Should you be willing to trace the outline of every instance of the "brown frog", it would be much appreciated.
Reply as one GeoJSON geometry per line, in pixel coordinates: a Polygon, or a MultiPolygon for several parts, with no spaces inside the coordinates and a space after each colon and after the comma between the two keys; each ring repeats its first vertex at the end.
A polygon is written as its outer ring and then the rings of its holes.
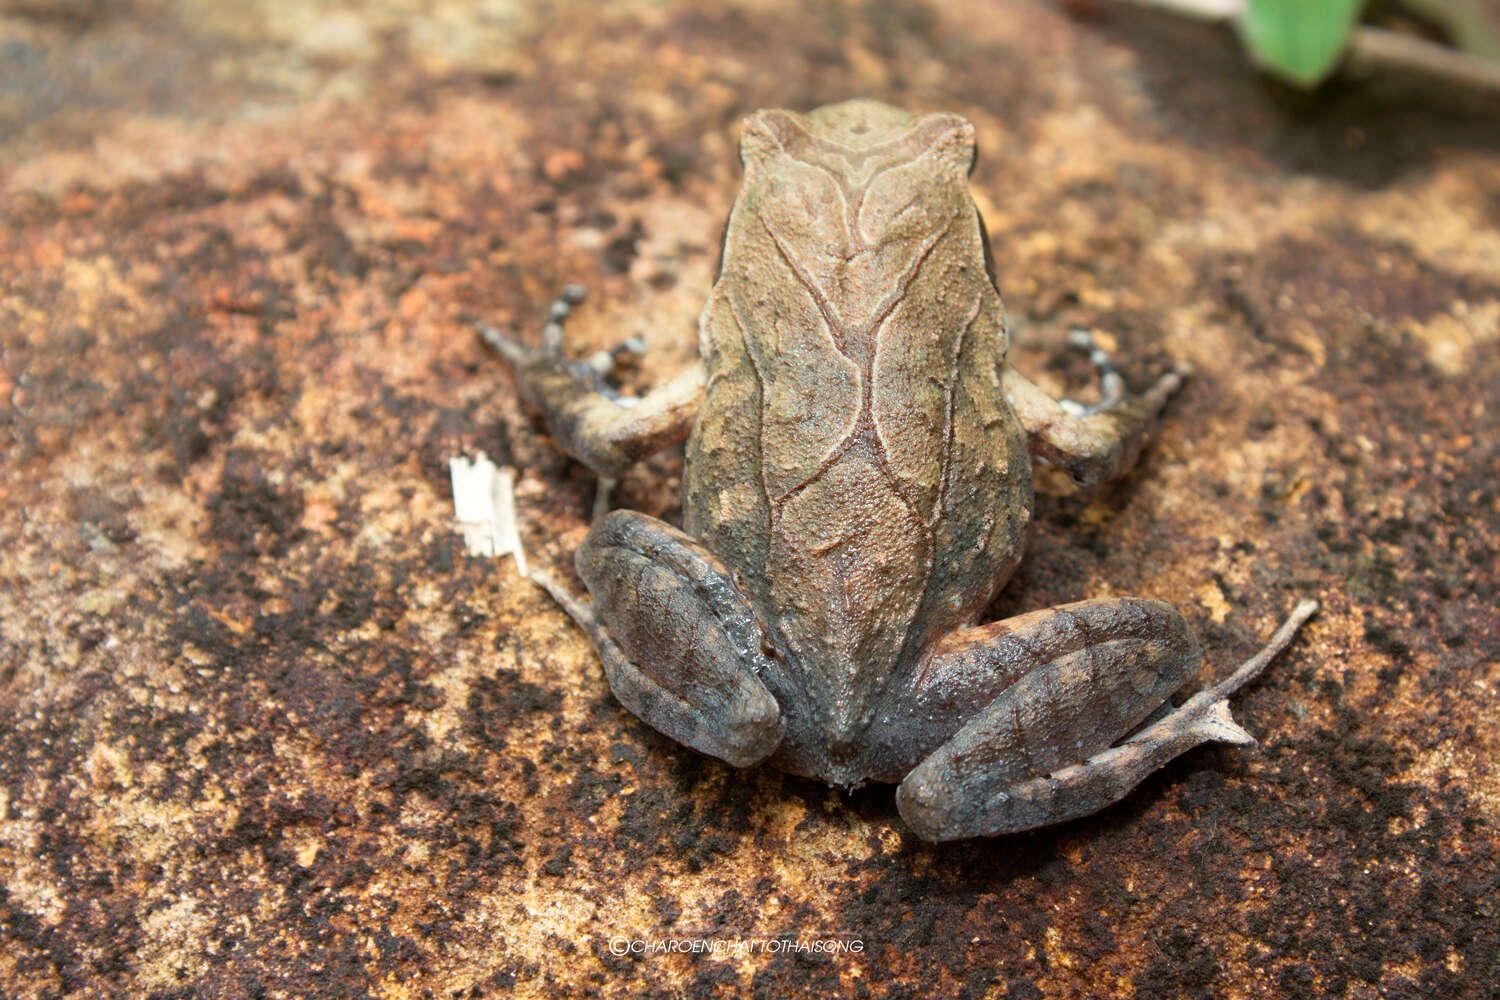
{"type": "Polygon", "coordinates": [[[982,625],[975,622],[1018,565],[1033,508],[1032,455],[1060,466],[1084,486],[1118,475],[1131,465],[1155,416],[1182,380],[1174,370],[1143,393],[1088,410],[1052,399],[1007,363],[1007,332],[984,229],[966,183],[974,158],[973,126],[954,114],[915,115],[866,99],[801,113],[768,109],[746,118],[740,149],[746,177],[728,220],[719,274],[700,322],[700,362],[639,401],[616,396],[600,378],[600,365],[565,360],[560,323],[579,293],[558,302],[538,349],[485,332],[514,368],[522,396],[544,414],[561,447],[607,477],[641,456],[687,438],[683,530],[636,512],[618,509],[596,520],[575,559],[593,602],[584,603],[549,577],[541,579],[590,637],[618,700],[644,721],[679,742],[740,767],[763,763],[850,789],[866,781],[896,782],[899,813],[919,836],[933,841],[1017,831],[1089,814],[1115,801],[1173,757],[1204,741],[1254,742],[1230,717],[1226,699],[1289,642],[1317,604],[1303,601],[1266,648],[1227,679],[1174,708],[1169,699],[1199,669],[1199,642],[1169,604],[1134,597],[1085,600],[982,625]]]}

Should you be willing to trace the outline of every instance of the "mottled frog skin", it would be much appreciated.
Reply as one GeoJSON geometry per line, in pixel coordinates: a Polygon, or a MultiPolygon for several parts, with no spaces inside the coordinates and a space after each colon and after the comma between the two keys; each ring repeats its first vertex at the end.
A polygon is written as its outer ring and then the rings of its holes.
{"type": "Polygon", "coordinates": [[[720,272],[700,321],[700,363],[638,402],[614,396],[593,368],[562,357],[560,325],[552,324],[538,350],[492,335],[561,446],[605,475],[687,434],[683,529],[622,509],[596,520],[575,564],[593,599],[585,604],[551,578],[541,578],[592,638],[616,696],[638,716],[676,740],[741,767],[761,762],[848,788],[868,781],[897,782],[901,815],[921,837],[938,840],[1022,830],[1090,813],[1114,801],[1172,757],[1205,740],[1251,741],[1229,717],[1226,697],[1261,669],[1316,606],[1305,601],[1266,648],[1231,677],[1174,709],[1168,699],[1198,671],[1199,644],[1180,615],[1163,602],[1132,598],[1081,601],[983,625],[976,620],[1017,567],[1033,506],[1032,455],[1060,465],[1085,486],[1124,472],[1181,375],[1169,372],[1146,392],[1090,411],[1055,402],[1008,365],[1006,328],[982,222],[967,187],[974,156],[973,126],[954,114],[913,115],[873,101],[850,101],[807,113],[767,109],[746,119],[740,147],[746,178],[728,220],[720,272]]]}
{"type": "Polygon", "coordinates": [[[735,572],[780,654],[761,675],[781,705],[793,705],[775,762],[788,770],[842,784],[903,778],[917,760],[891,757],[874,723],[895,717],[933,640],[974,619],[1017,565],[1034,496],[1026,433],[1005,400],[999,374],[1007,351],[999,297],[985,269],[985,240],[966,183],[973,152],[972,126],[953,115],[851,114],[834,107],[805,118],[768,111],[750,120],[741,145],[747,176],[729,221],[723,268],[701,323],[708,386],[689,445],[684,498],[684,529],[735,572]]]}

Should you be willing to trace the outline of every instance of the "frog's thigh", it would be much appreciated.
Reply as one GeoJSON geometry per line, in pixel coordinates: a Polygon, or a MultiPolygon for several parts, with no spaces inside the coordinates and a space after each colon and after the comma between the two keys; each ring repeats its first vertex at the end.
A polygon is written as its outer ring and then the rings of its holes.
{"type": "Polygon", "coordinates": [[[1119,798],[1186,745],[1164,757],[1108,750],[1158,708],[1195,673],[1201,654],[1195,637],[1179,613],[1163,602],[1126,598],[1077,602],[966,631],[947,642],[923,671],[933,688],[967,690],[982,699],[990,696],[993,677],[1018,678],[993,696],[950,738],[909,773],[898,790],[898,805],[905,821],[924,839],[941,840],[1019,831],[1092,813],[1119,798]]]}
{"type": "Polygon", "coordinates": [[[769,666],[761,647],[762,633],[748,602],[720,562],[690,537],[659,520],[629,510],[617,510],[596,521],[574,559],[593,599],[593,611],[605,629],[590,629],[614,694],[631,712],[670,738],[736,766],[750,766],[768,756],[780,742],[783,731],[779,707],[758,674],[769,666]]]}

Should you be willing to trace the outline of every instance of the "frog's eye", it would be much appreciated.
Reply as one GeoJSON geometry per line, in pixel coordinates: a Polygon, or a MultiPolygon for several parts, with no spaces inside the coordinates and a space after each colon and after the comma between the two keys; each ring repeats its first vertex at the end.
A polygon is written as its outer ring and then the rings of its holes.
{"type": "Polygon", "coordinates": [[[977,157],[974,127],[968,121],[953,115],[931,116],[939,120],[933,124],[929,149],[934,157],[955,167],[965,176],[971,173],[977,157]]]}
{"type": "Polygon", "coordinates": [[[740,161],[747,166],[753,162],[764,158],[765,154],[774,148],[774,142],[764,127],[758,116],[744,118],[739,146],[740,161]]]}
{"type": "Polygon", "coordinates": [[[742,123],[742,131],[739,146],[741,162],[747,167],[779,152],[785,145],[784,131],[787,125],[787,112],[779,110],[763,110],[746,117],[742,123]]]}
{"type": "Polygon", "coordinates": [[[716,282],[722,273],[729,235],[729,220],[727,216],[722,225],[718,242],[718,255],[714,273],[714,279],[716,282]]]}
{"type": "Polygon", "coordinates": [[[998,290],[998,282],[996,274],[996,266],[992,246],[983,215],[976,208],[975,213],[984,254],[985,269],[992,285],[998,290]]]}

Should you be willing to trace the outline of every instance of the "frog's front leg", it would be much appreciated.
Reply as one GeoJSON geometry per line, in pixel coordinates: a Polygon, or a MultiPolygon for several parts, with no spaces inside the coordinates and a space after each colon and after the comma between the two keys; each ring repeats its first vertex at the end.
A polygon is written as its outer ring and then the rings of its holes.
{"type": "Polygon", "coordinates": [[[937,648],[924,664],[908,700],[908,718],[968,717],[961,727],[905,777],[896,796],[903,819],[925,840],[948,840],[1021,831],[1090,814],[1122,798],[1144,778],[1184,751],[1206,741],[1254,742],[1229,716],[1226,697],[1258,673],[1316,608],[1315,602],[1302,602],[1265,648],[1228,678],[1172,710],[1167,700],[1198,669],[1198,643],[1181,615],[1163,602],[1125,598],[1083,601],[961,631],[937,648]],[[1136,733],[1131,732],[1162,709],[1166,712],[1136,733]]]}
{"type": "Polygon", "coordinates": [[[553,304],[538,347],[529,347],[511,340],[492,327],[480,324],[482,338],[509,362],[515,373],[519,394],[526,403],[542,413],[551,436],[563,450],[605,477],[614,477],[634,461],[686,439],[704,391],[706,374],[701,360],[641,398],[623,397],[603,381],[601,369],[608,369],[608,358],[573,361],[563,355],[563,320],[584,295],[581,288],[571,285],[553,304]]]}
{"type": "Polygon", "coordinates": [[[1076,483],[1087,487],[1123,474],[1134,464],[1146,436],[1167,400],[1181,385],[1190,368],[1184,364],[1162,376],[1142,396],[1114,396],[1105,370],[1106,405],[1095,408],[1072,407],[1047,395],[1012,366],[1006,365],[1002,374],[1002,385],[1008,401],[1027,432],[1033,454],[1065,470],[1076,483]]]}
{"type": "Polygon", "coordinates": [[[616,510],[596,521],[575,555],[575,564],[593,599],[587,605],[546,574],[535,575],[586,632],[602,660],[608,681],[618,700],[634,714],[671,739],[737,766],[750,766],[776,750],[783,732],[780,708],[759,675],[772,667],[763,650],[764,635],[750,606],[730,574],[714,556],[687,535],[661,521],[633,511],[616,510]]]}

